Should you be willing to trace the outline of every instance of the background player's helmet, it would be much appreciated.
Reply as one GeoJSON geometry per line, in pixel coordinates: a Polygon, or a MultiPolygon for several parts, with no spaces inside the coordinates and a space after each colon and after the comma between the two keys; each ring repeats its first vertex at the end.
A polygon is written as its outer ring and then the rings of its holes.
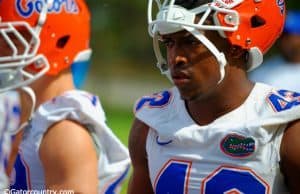
{"type": "Polygon", "coordinates": [[[177,32],[182,30],[186,30],[190,32],[206,46],[214,55],[220,64],[221,80],[224,78],[224,67],[227,63],[224,54],[217,49],[212,42],[207,39],[199,30],[213,30],[218,31],[221,37],[226,38],[231,45],[235,45],[247,50],[249,54],[247,70],[252,70],[261,64],[263,60],[263,56],[273,44],[280,35],[283,28],[285,17],[285,4],[284,0],[163,0],[165,1],[155,0],[157,7],[153,0],[149,0],[148,5],[148,13],[149,33],[154,39],[154,50],[158,61],[158,65],[163,71],[167,71],[165,59],[163,58],[158,45],[158,35],[167,34],[177,32]],[[213,17],[213,24],[211,25],[204,23],[210,15],[213,17]],[[152,16],[154,14],[157,9],[156,17],[154,20],[152,16]],[[200,20],[196,20],[196,16],[199,16],[200,20]]]}
{"type": "Polygon", "coordinates": [[[6,47],[7,53],[0,55],[0,88],[11,89],[29,84],[30,83],[45,74],[50,75],[56,75],[63,70],[69,67],[73,64],[79,64],[89,60],[91,53],[89,46],[90,34],[90,13],[84,0],[71,0],[67,1],[45,0],[0,0],[0,45],[1,49],[6,47]]]}
{"type": "Polygon", "coordinates": [[[300,35],[300,11],[296,10],[289,10],[287,13],[286,23],[285,24],[284,28],[284,32],[290,34],[300,35]]]}

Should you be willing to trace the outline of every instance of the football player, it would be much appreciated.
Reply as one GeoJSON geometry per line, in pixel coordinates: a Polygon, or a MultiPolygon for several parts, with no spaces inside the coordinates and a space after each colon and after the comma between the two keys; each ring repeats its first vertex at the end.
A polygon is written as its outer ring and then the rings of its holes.
{"type": "Polygon", "coordinates": [[[6,173],[6,169],[8,162],[10,154],[11,149],[12,137],[15,133],[14,133],[19,126],[21,113],[20,112],[20,101],[19,96],[17,92],[7,92],[5,93],[0,93],[0,148],[0,192],[2,188],[3,189],[7,188],[9,184],[8,178],[6,173]]]}
{"type": "Polygon", "coordinates": [[[247,72],[260,65],[263,60],[263,56],[282,32],[285,18],[285,6],[284,1],[269,0],[228,0],[186,0],[157,1],[149,0],[148,10],[149,30],[154,42],[154,50],[158,61],[158,65],[174,84],[173,88],[148,96],[143,97],[135,104],[135,118],[129,138],[129,148],[133,166],[133,172],[128,190],[128,194],[167,194],[215,194],[226,193],[263,194],[300,193],[300,143],[299,139],[300,133],[300,93],[281,89],[277,89],[267,85],[251,82],[247,77],[247,72]],[[161,43],[165,46],[167,58],[164,58],[161,43]],[[151,18],[154,13],[156,18],[151,18]]]}
{"type": "MultiPolygon", "coordinates": [[[[11,174],[12,178],[11,189],[26,190],[32,189],[37,190],[49,189],[57,191],[67,189],[72,190],[76,193],[118,193],[120,186],[128,171],[130,162],[127,149],[116,137],[105,123],[105,115],[98,97],[82,90],[77,90],[73,82],[72,66],[86,66],[91,56],[91,50],[89,46],[90,38],[90,13],[84,0],[60,1],[56,0],[50,1],[27,1],[12,0],[8,1],[0,1],[0,16],[8,25],[12,34],[5,37],[9,46],[12,38],[21,40],[17,46],[25,51],[26,56],[21,60],[13,60],[13,62],[20,66],[24,79],[23,83],[32,78],[38,76],[40,77],[28,86],[35,92],[34,98],[35,110],[24,130],[14,168],[11,174]],[[43,76],[39,76],[41,72],[46,72],[43,76]],[[30,44],[29,48],[25,47],[30,44]]],[[[11,52],[12,58],[16,52],[11,52]]]]}
{"type": "Polygon", "coordinates": [[[33,56],[37,43],[31,33],[23,23],[14,23],[14,24],[3,21],[0,13],[0,90],[0,156],[0,190],[9,187],[7,173],[12,165],[10,162],[10,156],[11,150],[15,147],[12,147],[13,140],[16,140],[16,135],[25,124],[33,109],[32,104],[35,100],[31,101],[31,96],[34,97],[31,89],[26,86],[33,81],[43,75],[47,66],[40,69],[43,70],[35,75],[23,71],[24,67],[28,64],[28,60],[33,56]],[[22,33],[27,34],[26,39],[22,38],[17,30],[13,30],[15,27],[23,30],[18,31],[22,33]],[[20,95],[27,99],[25,104],[22,99],[21,101],[20,95]],[[10,91],[17,89],[19,91],[10,91]],[[22,107],[23,111],[21,111],[21,103],[22,107]]]}

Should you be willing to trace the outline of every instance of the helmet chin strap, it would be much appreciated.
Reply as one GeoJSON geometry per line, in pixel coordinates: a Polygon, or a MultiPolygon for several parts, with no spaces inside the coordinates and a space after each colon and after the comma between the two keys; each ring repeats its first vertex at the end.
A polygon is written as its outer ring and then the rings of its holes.
{"type": "Polygon", "coordinates": [[[194,28],[190,27],[183,26],[183,28],[192,34],[202,43],[206,46],[206,47],[215,57],[216,58],[219,65],[220,73],[220,78],[218,82],[219,85],[223,80],[225,76],[225,67],[227,63],[226,57],[225,57],[224,53],[219,51],[213,43],[204,36],[201,32],[194,28]]]}
{"type": "MultiPolygon", "coordinates": [[[[200,42],[204,44],[207,48],[215,57],[220,67],[220,78],[218,82],[219,85],[223,80],[225,76],[225,67],[227,63],[227,61],[223,52],[221,52],[215,47],[213,43],[206,38],[203,34],[196,29],[195,28],[183,26],[183,28],[195,36],[200,42]]],[[[161,51],[159,47],[158,32],[156,32],[153,37],[153,46],[155,55],[157,59],[157,65],[161,71],[162,74],[166,75],[169,80],[173,83],[168,66],[168,65],[164,57],[162,56],[161,51]]]]}
{"type": "Polygon", "coordinates": [[[36,97],[34,91],[29,87],[22,87],[21,90],[25,92],[30,98],[32,102],[32,104],[29,117],[26,121],[21,124],[20,124],[19,128],[17,128],[16,130],[9,132],[13,135],[17,134],[20,131],[29,123],[33,115],[35,109],[36,101],[36,97]]]}

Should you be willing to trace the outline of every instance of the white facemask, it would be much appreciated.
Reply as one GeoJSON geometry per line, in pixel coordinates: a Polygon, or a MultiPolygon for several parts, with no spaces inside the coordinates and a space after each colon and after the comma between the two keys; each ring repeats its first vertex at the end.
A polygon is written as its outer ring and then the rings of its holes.
{"type": "MultiPolygon", "coordinates": [[[[156,2],[158,8],[158,12],[156,17],[153,21],[152,14],[154,9],[153,0],[149,0],[148,5],[148,15],[149,33],[153,38],[153,42],[154,50],[156,57],[158,61],[158,66],[163,74],[166,74],[169,78],[169,72],[166,61],[162,55],[159,46],[158,39],[159,35],[169,34],[185,30],[189,32],[197,38],[201,43],[205,45],[210,52],[214,55],[218,62],[220,66],[220,78],[219,83],[222,81],[225,75],[225,66],[227,62],[224,53],[220,52],[213,43],[204,36],[199,30],[213,30],[217,31],[221,34],[227,31],[233,31],[237,30],[239,23],[239,14],[235,10],[231,10],[224,6],[219,3],[223,1],[214,0],[210,3],[206,3],[193,9],[189,10],[180,6],[175,5],[175,0],[170,1],[166,0],[162,3],[158,0],[156,2]],[[228,19],[227,23],[231,25],[225,26],[216,25],[216,14],[219,13],[226,14],[228,19]],[[205,24],[206,20],[211,13],[215,14],[214,15],[215,24],[209,25],[205,24]],[[203,14],[198,23],[195,23],[196,17],[203,14]]],[[[235,6],[244,0],[237,0],[233,6],[235,6]]]]}
{"type": "Polygon", "coordinates": [[[11,54],[5,55],[3,51],[0,55],[0,93],[3,92],[26,86],[39,78],[45,74],[49,69],[49,65],[48,61],[45,56],[41,54],[37,54],[40,44],[40,37],[39,39],[40,32],[46,20],[48,6],[52,3],[48,0],[47,6],[43,6],[42,10],[38,19],[37,25],[35,27],[31,27],[28,23],[23,21],[13,22],[6,21],[4,22],[0,20],[0,40],[3,44],[1,50],[4,49],[11,54]],[[26,67],[30,65],[34,65],[40,70],[35,73],[27,71],[26,67]],[[30,40],[22,35],[21,31],[26,33],[30,40]]]}

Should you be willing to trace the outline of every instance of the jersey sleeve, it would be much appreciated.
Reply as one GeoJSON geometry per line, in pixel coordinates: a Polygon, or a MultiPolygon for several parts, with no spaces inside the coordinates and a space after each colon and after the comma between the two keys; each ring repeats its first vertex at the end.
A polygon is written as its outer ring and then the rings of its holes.
{"type": "Polygon", "coordinates": [[[44,128],[48,129],[50,125],[61,120],[68,119],[76,121],[84,125],[88,125],[95,122],[100,122],[104,123],[106,119],[103,109],[99,100],[97,96],[90,94],[86,92],[78,91],[73,91],[62,94],[63,95],[56,97],[39,107],[34,117],[36,117],[35,121],[39,121],[39,124],[44,124],[44,128]]]}

